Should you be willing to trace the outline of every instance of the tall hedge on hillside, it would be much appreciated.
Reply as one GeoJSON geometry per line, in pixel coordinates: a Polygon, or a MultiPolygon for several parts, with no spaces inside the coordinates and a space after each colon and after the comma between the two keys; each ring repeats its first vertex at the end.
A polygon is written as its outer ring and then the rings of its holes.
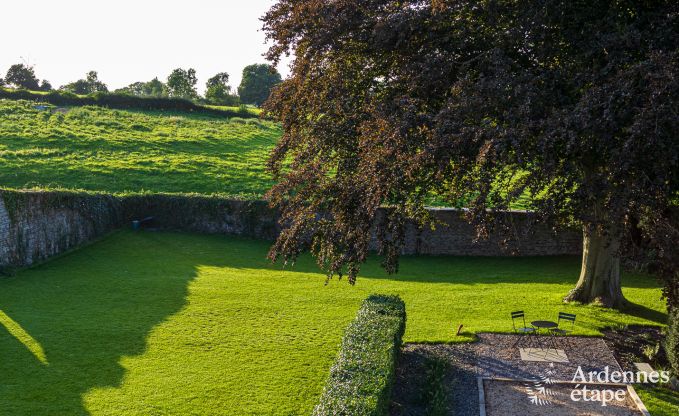
{"type": "Polygon", "coordinates": [[[41,94],[26,90],[11,90],[0,88],[0,99],[26,100],[40,102],[45,102],[59,106],[77,106],[92,105],[124,110],[129,109],[153,111],[169,111],[190,112],[222,117],[255,118],[259,116],[246,110],[233,111],[216,109],[198,105],[188,100],[180,98],[154,97],[144,97],[122,94],[96,93],[85,96],[81,96],[65,91],[51,91],[45,94],[41,94]]]}
{"type": "Polygon", "coordinates": [[[391,392],[395,377],[396,361],[405,329],[406,312],[404,302],[397,296],[372,295],[364,301],[354,320],[348,327],[345,333],[338,356],[332,368],[319,402],[312,415],[319,416],[333,415],[370,416],[387,415],[391,392]]]}

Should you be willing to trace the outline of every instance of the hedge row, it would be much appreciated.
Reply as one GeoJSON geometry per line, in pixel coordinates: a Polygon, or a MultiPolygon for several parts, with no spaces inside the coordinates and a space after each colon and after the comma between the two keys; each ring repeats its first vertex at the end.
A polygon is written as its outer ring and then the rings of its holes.
{"type": "Polygon", "coordinates": [[[406,312],[404,302],[397,296],[373,295],[364,301],[356,317],[346,330],[338,356],[332,368],[319,402],[312,413],[318,416],[322,415],[381,416],[387,414],[395,375],[396,361],[405,329],[406,312]]]}
{"type": "Polygon", "coordinates": [[[0,88],[0,99],[25,100],[48,103],[59,106],[78,106],[91,105],[124,110],[130,109],[141,110],[188,112],[223,117],[255,118],[259,116],[244,109],[238,111],[222,110],[199,105],[185,99],[173,98],[140,97],[120,94],[96,93],[85,96],[81,96],[65,91],[51,91],[45,94],[24,90],[11,90],[0,88]]]}
{"type": "Polygon", "coordinates": [[[672,367],[675,380],[675,388],[679,389],[679,383],[676,382],[679,380],[679,308],[675,308],[669,313],[668,322],[668,331],[665,346],[667,355],[672,367]]]}

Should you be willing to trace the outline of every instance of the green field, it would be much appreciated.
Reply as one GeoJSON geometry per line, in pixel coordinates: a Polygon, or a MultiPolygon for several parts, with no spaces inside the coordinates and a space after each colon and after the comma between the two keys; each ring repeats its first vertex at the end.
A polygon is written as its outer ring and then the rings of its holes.
{"type": "MultiPolygon", "coordinates": [[[[54,105],[47,111],[37,110],[35,102],[0,100],[0,187],[19,189],[74,189],[112,193],[179,193],[218,194],[243,197],[249,199],[260,199],[274,182],[264,168],[269,155],[282,133],[280,126],[273,122],[257,119],[226,118],[191,114],[109,109],[91,106],[66,108],[56,111],[54,105]]],[[[529,197],[527,193],[511,205],[515,209],[528,209],[529,197]]],[[[430,206],[450,206],[442,199],[432,194],[428,201],[430,206]]],[[[237,111],[239,107],[207,106],[215,109],[237,111]]],[[[260,109],[248,108],[249,112],[256,114],[260,109]]]]}
{"type": "MultiPolygon", "coordinates": [[[[210,108],[221,110],[230,111],[235,111],[233,112],[241,111],[241,107],[237,106],[232,106],[210,105],[205,105],[205,107],[210,108]]],[[[256,115],[260,115],[263,111],[261,109],[253,106],[245,106],[248,112],[249,112],[256,115]]]]}
{"type": "Polygon", "coordinates": [[[596,335],[603,326],[634,323],[659,325],[666,323],[665,307],[654,279],[644,275],[626,274],[623,281],[625,295],[636,305],[625,313],[589,306],[562,305],[561,298],[573,286],[579,271],[578,257],[515,258],[405,257],[398,276],[388,276],[378,267],[379,259],[371,259],[354,288],[345,281],[332,280],[328,286],[310,258],[304,256],[294,269],[284,270],[264,260],[269,243],[221,236],[122,231],[85,248],[0,281],[0,415],[103,415],[308,414],[319,396],[346,324],[352,319],[362,299],[373,293],[399,294],[407,304],[406,341],[469,341],[477,331],[509,331],[509,311],[525,308],[530,318],[553,318],[560,310],[578,314],[578,334],[596,335]],[[458,324],[466,325],[464,337],[453,336],[458,324]]]}
{"type": "Polygon", "coordinates": [[[18,188],[65,188],[116,193],[143,192],[222,194],[261,197],[272,184],[270,176],[265,171],[265,160],[281,134],[278,124],[256,119],[222,118],[191,114],[111,110],[98,107],[73,107],[56,111],[52,105],[48,111],[36,109],[33,102],[0,100],[0,183],[3,187],[18,188]]]}

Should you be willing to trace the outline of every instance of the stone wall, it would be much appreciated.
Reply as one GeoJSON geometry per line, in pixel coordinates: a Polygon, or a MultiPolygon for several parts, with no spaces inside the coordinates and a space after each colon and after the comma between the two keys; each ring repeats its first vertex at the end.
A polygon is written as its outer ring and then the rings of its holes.
{"type": "Polygon", "coordinates": [[[153,217],[144,227],[156,229],[203,233],[238,235],[271,240],[278,235],[277,214],[263,201],[245,201],[201,196],[139,195],[119,197],[110,195],[72,192],[12,191],[0,189],[0,271],[7,271],[37,263],[96,239],[114,230],[131,225],[132,220],[153,217]]]}
{"type": "Polygon", "coordinates": [[[4,270],[27,266],[62,253],[99,237],[123,225],[123,211],[121,201],[110,196],[69,193],[0,191],[0,270],[4,270]]]}
{"type": "Polygon", "coordinates": [[[125,206],[125,212],[128,220],[154,217],[148,226],[157,229],[174,230],[199,233],[237,235],[269,240],[275,239],[279,231],[277,223],[278,217],[274,210],[270,209],[265,201],[247,201],[205,196],[184,196],[155,194],[125,197],[122,200],[125,206]]]}
{"type": "Polygon", "coordinates": [[[476,256],[507,256],[511,255],[526,256],[567,255],[579,255],[582,251],[582,231],[567,229],[563,229],[556,232],[545,226],[534,223],[530,213],[521,211],[511,211],[503,214],[510,226],[508,232],[492,234],[486,239],[474,242],[476,233],[474,229],[463,217],[463,211],[454,209],[432,209],[431,213],[438,224],[434,230],[428,229],[419,229],[414,226],[408,227],[402,253],[409,254],[476,256]]]}
{"type": "MultiPolygon", "coordinates": [[[[277,221],[279,216],[262,201],[244,201],[202,196],[144,195],[118,197],[109,195],[68,192],[0,191],[0,270],[27,266],[59,254],[100,237],[118,228],[130,226],[133,219],[154,218],[144,226],[148,228],[203,233],[238,235],[273,240],[280,230],[277,221]]],[[[497,256],[518,255],[526,256],[576,254],[581,252],[581,233],[571,230],[563,230],[557,233],[543,227],[527,227],[531,215],[522,211],[506,213],[515,231],[508,243],[501,246],[505,236],[493,235],[489,240],[473,243],[474,231],[464,220],[458,210],[438,209],[431,212],[440,224],[433,230],[409,227],[403,249],[403,254],[497,256]]]]}

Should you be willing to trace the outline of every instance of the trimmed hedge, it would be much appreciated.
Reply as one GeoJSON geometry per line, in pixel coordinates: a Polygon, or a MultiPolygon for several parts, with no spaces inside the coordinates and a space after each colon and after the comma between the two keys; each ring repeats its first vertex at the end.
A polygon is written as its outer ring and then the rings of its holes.
{"type": "Polygon", "coordinates": [[[138,110],[188,112],[229,118],[233,117],[250,118],[260,117],[246,110],[240,111],[222,110],[199,105],[188,100],[177,98],[170,98],[142,97],[120,94],[96,93],[85,96],[80,96],[66,91],[52,91],[43,94],[26,90],[12,90],[0,88],[0,99],[25,100],[48,103],[59,106],[80,106],[91,105],[123,110],[132,109],[138,110]]]}
{"type": "Polygon", "coordinates": [[[392,387],[395,379],[396,360],[400,349],[406,321],[405,304],[398,296],[372,295],[363,302],[354,321],[347,327],[338,356],[330,371],[329,377],[318,404],[314,410],[313,415],[324,415],[378,416],[386,415],[389,407],[392,387]]]}
{"type": "MultiPolygon", "coordinates": [[[[679,308],[675,308],[669,313],[668,320],[668,328],[667,337],[665,343],[665,347],[667,355],[672,367],[675,380],[679,380],[679,308]]],[[[676,389],[679,385],[675,385],[676,389]]]]}

